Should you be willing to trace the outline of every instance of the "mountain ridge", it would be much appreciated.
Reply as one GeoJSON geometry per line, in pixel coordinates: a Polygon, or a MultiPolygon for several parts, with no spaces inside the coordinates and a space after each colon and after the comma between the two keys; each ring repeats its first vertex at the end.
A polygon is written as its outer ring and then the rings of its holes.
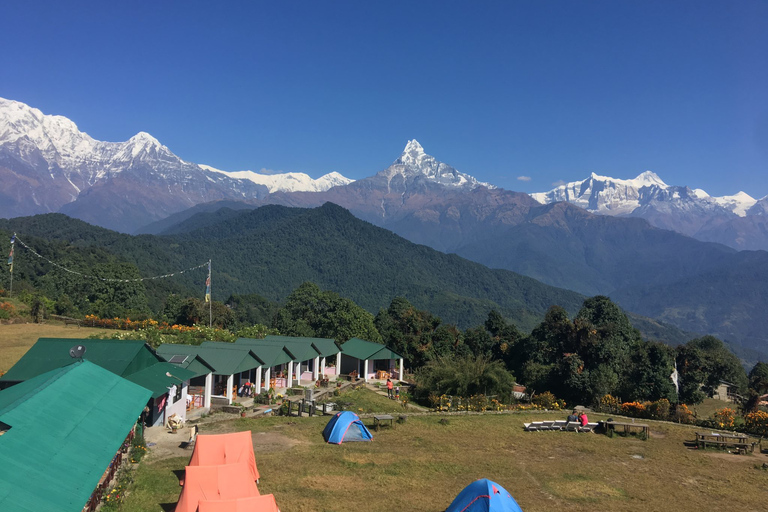
{"type": "Polygon", "coordinates": [[[687,186],[669,186],[653,172],[645,171],[633,179],[617,179],[592,173],[588,179],[563,184],[547,192],[530,194],[534,199],[543,204],[565,201],[600,215],[639,217],[648,220],[653,226],[678,232],[703,241],[719,242],[739,250],[768,250],[768,196],[758,200],[742,191],[730,196],[714,197],[700,189],[692,189],[687,186]]]}

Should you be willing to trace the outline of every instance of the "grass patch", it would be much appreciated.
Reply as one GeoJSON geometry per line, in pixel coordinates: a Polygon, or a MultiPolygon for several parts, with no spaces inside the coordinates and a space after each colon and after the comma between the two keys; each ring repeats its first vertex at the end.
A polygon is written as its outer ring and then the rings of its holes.
{"type": "Polygon", "coordinates": [[[63,338],[87,338],[89,335],[105,331],[103,329],[67,326],[59,322],[52,322],[44,324],[0,324],[0,373],[7,372],[27,351],[40,337],[63,338]]]}
{"type": "Polygon", "coordinates": [[[163,505],[175,504],[179,497],[181,489],[178,478],[174,472],[185,467],[189,460],[188,458],[171,458],[152,462],[149,458],[135,469],[134,482],[121,508],[121,512],[134,512],[159,511],[164,509],[163,505]]]}
{"type": "MultiPolygon", "coordinates": [[[[525,512],[564,510],[579,512],[603,508],[613,511],[665,510],[671,508],[681,512],[720,509],[754,510],[754,504],[763,501],[765,472],[753,469],[768,459],[765,455],[745,456],[725,456],[687,449],[682,442],[693,439],[695,428],[671,423],[653,425],[665,435],[642,442],[636,439],[567,432],[523,432],[521,423],[535,420],[560,419],[560,414],[519,413],[451,416],[449,425],[439,425],[439,415],[411,416],[407,423],[375,432],[371,443],[325,444],[321,434],[329,417],[236,419],[219,422],[204,430],[211,433],[246,429],[253,430],[257,464],[261,473],[260,492],[274,494],[281,509],[294,512],[339,511],[364,503],[367,512],[416,511],[442,511],[464,487],[477,478],[490,478],[509,490],[525,512]],[[280,450],[259,446],[259,433],[284,435],[297,442],[280,450]]],[[[183,469],[187,459],[156,460],[150,455],[141,465],[137,489],[128,496],[124,511],[160,511],[162,504],[174,503],[180,491],[174,471],[183,469]]],[[[392,401],[364,389],[341,397],[362,407],[374,407],[379,401],[391,411],[392,401]]]]}
{"type": "Polygon", "coordinates": [[[390,399],[385,396],[373,392],[364,388],[358,388],[358,389],[345,392],[338,396],[329,399],[345,409],[352,411],[358,414],[381,413],[406,413],[408,409],[404,408],[401,403],[390,399]]]}

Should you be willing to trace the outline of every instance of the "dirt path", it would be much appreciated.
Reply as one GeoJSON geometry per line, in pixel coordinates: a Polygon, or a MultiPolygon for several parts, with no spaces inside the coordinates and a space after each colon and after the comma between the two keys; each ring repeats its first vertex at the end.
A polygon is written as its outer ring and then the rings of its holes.
{"type": "MultiPolygon", "coordinates": [[[[180,429],[174,434],[164,427],[148,427],[145,432],[145,438],[149,451],[148,457],[154,460],[158,460],[175,457],[191,457],[193,449],[187,445],[193,426],[180,429]]],[[[278,432],[252,432],[252,441],[255,454],[284,451],[302,443],[300,440],[293,439],[278,432]]],[[[208,434],[230,433],[232,430],[223,426],[223,421],[220,429],[216,424],[210,424],[203,435],[208,434]]]]}

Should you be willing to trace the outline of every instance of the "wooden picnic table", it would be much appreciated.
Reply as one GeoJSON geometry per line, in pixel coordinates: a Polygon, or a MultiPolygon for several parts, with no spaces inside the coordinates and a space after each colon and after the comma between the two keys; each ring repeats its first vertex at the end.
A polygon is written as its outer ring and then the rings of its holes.
{"type": "Polygon", "coordinates": [[[748,436],[739,434],[709,433],[696,432],[696,442],[698,447],[705,448],[708,446],[714,446],[723,449],[731,448],[735,449],[741,453],[753,452],[756,443],[750,443],[748,436]]]}
{"type": "Polygon", "coordinates": [[[606,432],[610,430],[616,431],[620,429],[625,434],[629,434],[635,429],[640,431],[647,440],[649,437],[649,427],[647,424],[637,423],[632,422],[630,423],[626,422],[607,421],[603,422],[606,432]]]}
{"type": "Polygon", "coordinates": [[[394,417],[391,415],[374,415],[374,428],[377,432],[385,421],[389,421],[389,426],[394,429],[394,417]]]}

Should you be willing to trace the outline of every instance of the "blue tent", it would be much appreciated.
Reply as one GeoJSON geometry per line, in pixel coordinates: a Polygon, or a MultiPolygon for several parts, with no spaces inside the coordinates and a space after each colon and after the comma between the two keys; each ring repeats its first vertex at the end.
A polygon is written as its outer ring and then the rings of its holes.
{"type": "Polygon", "coordinates": [[[326,426],[323,432],[323,435],[327,443],[341,444],[342,442],[359,441],[372,441],[372,436],[371,434],[357,415],[350,411],[342,411],[333,416],[326,426]]]}
{"type": "Polygon", "coordinates": [[[462,490],[446,510],[445,512],[522,512],[522,510],[514,499],[511,494],[498,484],[487,479],[480,479],[470,484],[462,490]]]}

